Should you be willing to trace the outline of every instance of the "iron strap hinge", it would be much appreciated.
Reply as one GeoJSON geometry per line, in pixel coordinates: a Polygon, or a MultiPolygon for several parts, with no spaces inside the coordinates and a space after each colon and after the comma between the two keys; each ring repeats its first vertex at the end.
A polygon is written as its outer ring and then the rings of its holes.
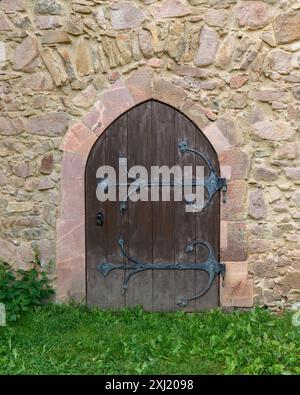
{"type": "MultiPolygon", "coordinates": [[[[129,177],[127,182],[123,184],[116,183],[112,184],[109,183],[106,178],[100,180],[99,186],[106,194],[110,186],[118,187],[123,186],[130,187],[130,191],[119,204],[119,210],[122,215],[127,210],[127,203],[128,199],[132,193],[137,192],[144,188],[157,186],[162,187],[167,186],[171,187],[188,185],[193,186],[203,186],[207,193],[207,200],[201,208],[203,210],[208,207],[211,203],[215,194],[221,189],[223,193],[223,197],[222,199],[225,204],[226,201],[225,196],[227,189],[227,182],[226,178],[220,178],[217,174],[216,170],[212,167],[211,161],[202,153],[195,149],[188,147],[188,141],[184,140],[177,144],[178,150],[182,153],[190,152],[203,159],[209,170],[209,175],[202,180],[194,180],[180,184],[170,180],[168,183],[156,182],[151,182],[138,178],[129,177]]],[[[128,176],[128,172],[126,171],[128,176]]]]}
{"type": "Polygon", "coordinates": [[[107,276],[113,270],[126,270],[123,286],[123,294],[125,294],[128,288],[129,281],[132,276],[143,271],[150,270],[200,270],[205,271],[208,275],[208,282],[205,288],[195,295],[191,297],[184,296],[180,297],[176,304],[183,308],[188,305],[189,302],[198,298],[207,293],[217,275],[221,274],[224,279],[226,271],[225,264],[218,262],[216,259],[211,246],[208,242],[200,240],[193,241],[186,246],[184,251],[188,254],[194,251],[194,247],[199,246],[205,247],[208,251],[208,256],[205,262],[199,263],[193,263],[189,262],[183,263],[150,263],[139,260],[129,255],[125,247],[125,241],[121,235],[118,242],[122,255],[127,259],[127,263],[118,264],[107,262],[98,263],[97,268],[103,276],[107,276]]]}
{"type": "Polygon", "coordinates": [[[209,175],[204,180],[204,188],[206,189],[208,196],[207,200],[203,207],[203,209],[207,208],[210,204],[213,198],[217,191],[222,190],[223,194],[222,200],[224,204],[226,202],[227,182],[226,178],[222,178],[218,176],[215,170],[212,166],[211,162],[206,155],[195,149],[189,147],[187,140],[183,140],[177,145],[180,152],[183,153],[189,152],[193,153],[204,160],[209,170],[209,175]]]}

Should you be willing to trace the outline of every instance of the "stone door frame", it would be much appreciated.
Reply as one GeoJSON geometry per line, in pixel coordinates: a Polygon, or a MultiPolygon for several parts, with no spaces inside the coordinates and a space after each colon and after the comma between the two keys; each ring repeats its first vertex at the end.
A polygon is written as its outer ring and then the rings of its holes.
{"type": "Polygon", "coordinates": [[[221,177],[227,177],[228,183],[227,203],[221,203],[220,240],[220,261],[226,263],[227,272],[225,280],[220,282],[220,305],[226,307],[251,307],[253,303],[253,280],[248,277],[246,223],[247,213],[245,204],[239,205],[241,189],[245,200],[247,195],[247,185],[246,180],[230,179],[236,163],[234,158],[238,158],[239,150],[232,147],[226,137],[214,122],[204,127],[198,112],[204,110],[188,98],[184,90],[171,83],[166,79],[155,76],[147,67],[132,72],[126,80],[119,80],[100,94],[93,107],[84,117],[81,122],[76,122],[69,127],[60,147],[63,152],[61,175],[61,203],[56,229],[56,260],[57,279],[56,300],[61,303],[73,300],[84,304],[86,299],[85,212],[85,168],[88,156],[95,142],[110,124],[122,114],[138,104],[151,99],[156,99],[177,109],[192,121],[202,131],[216,151],[220,164],[221,177]]]}

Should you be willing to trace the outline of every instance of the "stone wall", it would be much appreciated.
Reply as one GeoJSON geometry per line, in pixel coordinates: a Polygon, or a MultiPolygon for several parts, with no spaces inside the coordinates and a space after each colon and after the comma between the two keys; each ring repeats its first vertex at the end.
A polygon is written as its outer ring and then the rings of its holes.
{"type": "MultiPolygon", "coordinates": [[[[109,88],[129,83],[138,70],[141,87],[145,84],[144,75],[150,74],[158,97],[160,91],[169,97],[169,103],[180,109],[203,129],[215,124],[230,144],[230,149],[220,154],[221,163],[231,169],[228,199],[224,213],[227,237],[240,241],[241,248],[235,255],[248,261],[249,275],[254,279],[255,303],[276,307],[300,300],[300,245],[299,241],[300,197],[300,138],[300,0],[237,1],[233,0],[135,0],[128,1],[97,0],[0,0],[0,217],[0,258],[23,268],[29,264],[35,247],[41,251],[42,264],[55,280],[56,219],[60,216],[62,148],[62,140],[69,126],[83,120],[88,124],[87,114],[93,114],[94,103],[109,88]]],[[[139,96],[138,86],[133,95],[139,96]]]]}

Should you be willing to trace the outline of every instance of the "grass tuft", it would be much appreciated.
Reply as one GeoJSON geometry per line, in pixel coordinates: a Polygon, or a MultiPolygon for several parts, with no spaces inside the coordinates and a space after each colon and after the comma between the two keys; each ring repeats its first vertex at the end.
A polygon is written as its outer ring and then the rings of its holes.
{"type": "Polygon", "coordinates": [[[89,310],[83,306],[49,305],[30,310],[17,323],[0,329],[0,374],[192,374],[300,374],[300,328],[292,325],[290,312],[277,315],[266,310],[257,308],[247,312],[236,311],[231,313],[225,313],[219,310],[195,314],[181,313],[146,313],[139,308],[116,311],[89,310]]]}

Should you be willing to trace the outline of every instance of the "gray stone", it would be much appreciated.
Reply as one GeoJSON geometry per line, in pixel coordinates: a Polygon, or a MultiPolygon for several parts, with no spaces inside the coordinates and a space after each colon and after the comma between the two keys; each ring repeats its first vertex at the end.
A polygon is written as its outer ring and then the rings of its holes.
{"type": "Polygon", "coordinates": [[[277,172],[272,169],[265,166],[257,166],[254,171],[255,177],[256,180],[261,181],[275,181],[278,177],[278,176],[277,172]]]}
{"type": "Polygon", "coordinates": [[[282,44],[290,42],[296,40],[300,38],[300,10],[294,10],[280,15],[276,17],[273,24],[275,32],[276,39],[278,44],[282,44]]]}
{"type": "Polygon", "coordinates": [[[279,281],[280,284],[285,285],[293,289],[300,289],[300,272],[296,271],[292,272],[288,272],[283,279],[279,281]]]}
{"type": "Polygon", "coordinates": [[[300,189],[299,189],[295,191],[292,197],[292,201],[296,206],[300,207],[300,189]]]}
{"type": "Polygon", "coordinates": [[[27,123],[28,131],[33,134],[51,136],[60,136],[66,131],[68,123],[69,118],[67,114],[63,112],[52,112],[41,115],[38,115],[29,117],[27,123]]]}
{"type": "Polygon", "coordinates": [[[181,0],[164,0],[161,5],[155,5],[151,7],[151,10],[153,14],[156,19],[165,18],[180,17],[190,14],[190,9],[185,6],[181,0]]]}
{"type": "Polygon", "coordinates": [[[216,10],[213,9],[209,10],[205,13],[204,18],[205,23],[211,26],[216,26],[221,28],[225,26],[227,22],[228,16],[228,11],[222,10],[224,9],[220,9],[216,10]]]}
{"type": "Polygon", "coordinates": [[[139,32],[139,45],[143,55],[144,55],[145,58],[149,58],[153,56],[154,50],[153,46],[151,33],[147,30],[143,29],[139,32]]]}
{"type": "Polygon", "coordinates": [[[23,84],[24,87],[29,88],[35,91],[48,91],[53,90],[54,86],[54,84],[53,80],[51,76],[48,72],[38,72],[25,77],[23,84]]]}
{"type": "Polygon", "coordinates": [[[65,43],[69,43],[71,42],[70,38],[66,32],[64,31],[59,30],[55,30],[53,31],[48,31],[42,36],[41,40],[42,44],[65,43]]]}
{"type": "Polygon", "coordinates": [[[292,91],[294,95],[294,97],[298,100],[300,100],[300,85],[295,85],[292,89],[292,91]]]}
{"type": "Polygon", "coordinates": [[[204,26],[201,31],[200,36],[200,43],[199,48],[194,59],[194,64],[199,67],[207,66],[214,63],[219,43],[219,37],[218,33],[208,27],[204,26]]]}
{"type": "Polygon", "coordinates": [[[25,129],[23,120],[20,118],[18,118],[0,117],[0,135],[4,135],[8,136],[13,135],[17,135],[23,132],[25,129]]]}
{"type": "Polygon", "coordinates": [[[267,5],[261,1],[244,1],[238,5],[235,10],[235,14],[237,18],[239,25],[243,27],[243,26],[255,29],[263,27],[267,25],[270,20],[271,15],[269,9],[267,5]]]}
{"type": "Polygon", "coordinates": [[[38,189],[42,191],[45,190],[51,189],[55,187],[55,183],[49,178],[51,177],[43,177],[40,181],[39,186],[38,184],[38,189]]]}
{"type": "Polygon", "coordinates": [[[216,66],[222,68],[220,69],[224,69],[230,64],[233,53],[235,48],[236,42],[236,38],[232,35],[228,35],[221,43],[216,58],[216,66]]]}
{"type": "Polygon", "coordinates": [[[293,68],[292,61],[292,57],[294,56],[290,53],[286,51],[278,49],[276,49],[271,52],[269,56],[271,70],[283,74],[287,74],[291,72],[293,68]]]}
{"type": "Polygon", "coordinates": [[[2,186],[6,185],[7,181],[7,178],[5,174],[0,170],[0,186],[2,186]]]}
{"type": "Polygon", "coordinates": [[[1,4],[3,10],[8,12],[21,11],[25,11],[26,9],[26,0],[2,0],[1,4]]]}
{"type": "Polygon", "coordinates": [[[251,265],[251,269],[254,271],[256,276],[262,278],[273,278],[278,276],[278,272],[276,270],[276,265],[271,261],[264,261],[260,262],[257,262],[253,265],[251,265]]]}
{"type": "Polygon", "coordinates": [[[286,167],[285,170],[286,177],[287,177],[294,180],[300,180],[300,167],[286,167]]]}
{"type": "MultiPolygon", "coordinates": [[[[209,5],[212,6],[222,6],[227,7],[233,4],[237,3],[237,0],[209,0],[209,5]]],[[[207,0],[189,0],[192,2],[195,2],[197,5],[197,1],[198,1],[198,4],[206,4],[207,2],[207,0]],[[200,2],[201,1],[203,2],[200,2]]]]}
{"type": "Polygon", "coordinates": [[[78,41],[75,48],[75,63],[77,71],[78,72],[80,76],[89,75],[93,73],[93,64],[91,56],[90,48],[89,47],[88,40],[82,38],[78,40],[78,41]]]}
{"type": "Polygon", "coordinates": [[[53,15],[60,14],[62,10],[62,7],[60,3],[56,0],[37,0],[34,9],[35,12],[41,14],[49,14],[53,15]]]}
{"type": "Polygon", "coordinates": [[[29,202],[9,202],[7,206],[7,212],[10,213],[14,213],[21,212],[19,213],[30,211],[33,209],[33,203],[29,202]]]}
{"type": "Polygon", "coordinates": [[[11,264],[15,262],[16,252],[16,246],[11,243],[11,242],[4,240],[0,239],[0,261],[6,262],[11,264]]]}
{"type": "Polygon", "coordinates": [[[61,20],[60,17],[56,16],[42,15],[38,15],[40,16],[36,16],[34,20],[38,28],[42,30],[45,29],[52,29],[57,28],[62,26],[61,20]]]}
{"type": "Polygon", "coordinates": [[[5,62],[6,60],[6,44],[2,42],[0,42],[0,62],[5,62]]]}
{"type": "Polygon", "coordinates": [[[20,71],[29,71],[31,63],[37,58],[39,54],[38,43],[36,38],[32,36],[27,36],[22,42],[21,44],[17,46],[15,53],[14,60],[14,69],[20,71]]]}
{"type": "Polygon", "coordinates": [[[246,107],[248,98],[247,94],[243,93],[234,93],[230,98],[228,104],[228,108],[233,109],[242,109],[246,107]]]}
{"type": "Polygon", "coordinates": [[[254,123],[252,127],[252,133],[257,136],[263,139],[273,141],[280,141],[287,140],[293,136],[295,132],[286,122],[280,121],[273,121],[265,120],[267,121],[262,121],[254,123]]]}
{"type": "Polygon", "coordinates": [[[12,29],[12,24],[11,24],[9,19],[3,14],[1,14],[0,17],[0,31],[11,31],[12,29]]]}
{"type": "Polygon", "coordinates": [[[145,18],[143,11],[128,2],[118,4],[114,5],[114,7],[111,11],[111,23],[113,28],[117,30],[137,28],[144,22],[145,18]]]}
{"type": "Polygon", "coordinates": [[[272,47],[276,47],[276,41],[273,29],[272,31],[264,31],[260,34],[260,38],[266,43],[270,46],[272,47]]]}
{"type": "Polygon", "coordinates": [[[15,173],[18,177],[25,178],[29,177],[30,173],[31,175],[30,167],[30,163],[27,161],[25,161],[15,166],[15,170],[14,168],[15,173]]]}
{"type": "Polygon", "coordinates": [[[41,239],[41,237],[44,237],[44,231],[41,229],[25,229],[23,233],[23,238],[26,240],[32,240],[41,239]]]}
{"type": "Polygon", "coordinates": [[[251,95],[255,100],[264,102],[268,102],[285,100],[287,96],[285,92],[281,90],[275,89],[262,89],[258,90],[254,90],[252,94],[251,95]]]}
{"type": "Polygon", "coordinates": [[[77,94],[72,100],[73,104],[79,107],[86,108],[90,107],[96,100],[97,92],[93,85],[89,85],[85,90],[77,94]]]}
{"type": "Polygon", "coordinates": [[[65,31],[70,34],[77,36],[83,34],[83,31],[80,26],[77,25],[71,21],[67,21],[64,27],[65,31]]]}
{"type": "Polygon", "coordinates": [[[56,245],[54,241],[52,240],[43,239],[35,242],[34,243],[37,248],[39,252],[39,257],[42,268],[48,272],[54,272],[54,268],[53,265],[55,261],[56,251],[56,245]]]}
{"type": "Polygon", "coordinates": [[[251,217],[255,219],[265,219],[267,215],[267,209],[262,191],[260,190],[262,189],[257,189],[249,194],[249,205],[248,212],[251,217]]]}
{"type": "Polygon", "coordinates": [[[105,16],[103,7],[99,6],[94,13],[95,18],[98,25],[100,27],[104,29],[106,29],[107,25],[107,22],[105,16]]]}
{"type": "Polygon", "coordinates": [[[61,56],[59,56],[58,52],[49,48],[47,48],[41,52],[41,56],[55,83],[58,86],[64,85],[68,80],[68,75],[64,66],[61,56]]]}

